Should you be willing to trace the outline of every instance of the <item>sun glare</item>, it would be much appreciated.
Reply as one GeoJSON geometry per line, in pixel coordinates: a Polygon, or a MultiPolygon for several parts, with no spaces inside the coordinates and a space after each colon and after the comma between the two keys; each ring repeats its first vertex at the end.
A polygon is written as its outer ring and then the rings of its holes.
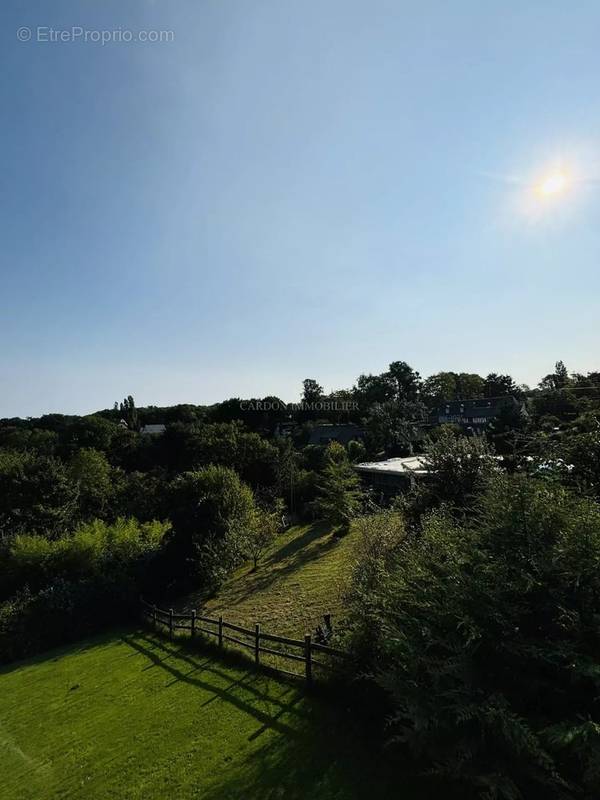
{"type": "Polygon", "coordinates": [[[569,180],[568,176],[564,170],[556,170],[547,173],[535,184],[535,191],[537,195],[543,198],[547,198],[556,197],[564,194],[569,189],[569,180]]]}

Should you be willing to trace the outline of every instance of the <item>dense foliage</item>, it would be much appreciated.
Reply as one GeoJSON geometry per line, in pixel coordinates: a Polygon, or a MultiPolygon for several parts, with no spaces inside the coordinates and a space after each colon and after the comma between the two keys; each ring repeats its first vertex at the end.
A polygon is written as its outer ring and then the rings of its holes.
{"type": "Polygon", "coordinates": [[[250,488],[242,482],[236,472],[226,467],[212,465],[197,471],[185,473],[177,478],[170,487],[170,508],[173,528],[167,539],[159,569],[164,590],[181,592],[187,590],[202,588],[208,592],[216,589],[227,574],[243,558],[245,537],[253,524],[256,508],[254,496],[250,488]]]}
{"type": "Polygon", "coordinates": [[[119,519],[112,525],[99,521],[81,525],[72,534],[53,540],[33,535],[19,535],[4,545],[0,554],[0,573],[2,577],[0,604],[0,662],[25,656],[60,642],[72,640],[108,624],[123,621],[136,612],[140,593],[145,584],[148,567],[158,553],[167,525],[162,523],[139,523],[134,520],[119,519]]]}
{"type": "Polygon", "coordinates": [[[447,777],[467,779],[485,796],[510,798],[596,796],[600,791],[600,715],[597,708],[600,671],[600,509],[596,503],[553,483],[521,476],[496,476],[479,501],[476,516],[461,522],[439,510],[425,518],[418,534],[407,538],[400,547],[365,559],[358,568],[352,597],[355,646],[368,655],[378,682],[392,700],[391,735],[447,777]]]}

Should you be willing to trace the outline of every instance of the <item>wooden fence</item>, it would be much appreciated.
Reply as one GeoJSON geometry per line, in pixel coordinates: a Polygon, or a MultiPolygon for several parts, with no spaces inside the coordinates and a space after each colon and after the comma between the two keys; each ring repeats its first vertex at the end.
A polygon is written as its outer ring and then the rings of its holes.
{"type": "Polygon", "coordinates": [[[229,644],[252,651],[254,662],[257,666],[261,664],[282,673],[296,677],[304,677],[307,683],[312,683],[315,669],[335,670],[343,660],[348,658],[348,654],[341,650],[312,640],[311,634],[305,634],[304,641],[263,632],[259,623],[250,629],[225,621],[222,616],[215,618],[199,615],[195,610],[188,614],[176,614],[172,609],[164,610],[142,599],[142,618],[150,622],[155,630],[160,624],[167,629],[171,640],[178,630],[189,631],[191,639],[199,634],[214,637],[221,648],[229,644]],[[304,664],[302,674],[278,667],[279,658],[304,664]],[[275,658],[275,664],[266,664],[261,658],[261,653],[275,658]],[[279,649],[276,645],[285,646],[286,650],[279,649]],[[269,646],[264,646],[265,641],[269,646]]]}

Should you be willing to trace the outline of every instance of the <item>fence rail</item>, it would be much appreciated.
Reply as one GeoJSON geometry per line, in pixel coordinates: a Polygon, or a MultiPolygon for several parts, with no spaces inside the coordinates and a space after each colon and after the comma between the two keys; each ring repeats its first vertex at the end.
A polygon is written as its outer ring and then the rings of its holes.
{"type": "Polygon", "coordinates": [[[219,647],[224,647],[226,642],[253,651],[255,665],[262,664],[285,674],[304,678],[309,685],[313,680],[313,667],[328,670],[335,669],[340,662],[349,657],[345,651],[312,640],[311,634],[306,634],[303,641],[270,633],[262,632],[259,623],[250,629],[224,620],[222,616],[215,618],[199,615],[195,610],[187,614],[175,614],[173,609],[163,610],[143,599],[141,603],[142,615],[145,620],[151,621],[154,629],[161,625],[166,627],[172,640],[175,630],[189,630],[191,639],[199,634],[215,637],[219,647]],[[265,664],[261,659],[261,654],[305,664],[303,674],[293,673],[281,668],[277,665],[265,664]],[[282,645],[289,648],[295,648],[300,652],[292,652],[263,646],[262,642],[282,645]],[[316,653],[328,656],[328,660],[316,659],[312,656],[316,653]],[[231,631],[247,638],[246,640],[230,635],[224,631],[231,631]],[[199,622],[214,627],[200,627],[199,622]]]}

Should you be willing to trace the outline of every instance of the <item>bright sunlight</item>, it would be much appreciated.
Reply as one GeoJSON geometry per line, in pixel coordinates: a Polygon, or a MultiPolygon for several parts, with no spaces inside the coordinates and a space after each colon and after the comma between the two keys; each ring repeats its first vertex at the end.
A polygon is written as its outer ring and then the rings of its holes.
{"type": "Polygon", "coordinates": [[[566,172],[562,169],[558,169],[550,172],[543,176],[541,180],[536,183],[535,188],[536,194],[541,197],[546,198],[561,196],[567,192],[570,186],[570,181],[566,172]]]}

